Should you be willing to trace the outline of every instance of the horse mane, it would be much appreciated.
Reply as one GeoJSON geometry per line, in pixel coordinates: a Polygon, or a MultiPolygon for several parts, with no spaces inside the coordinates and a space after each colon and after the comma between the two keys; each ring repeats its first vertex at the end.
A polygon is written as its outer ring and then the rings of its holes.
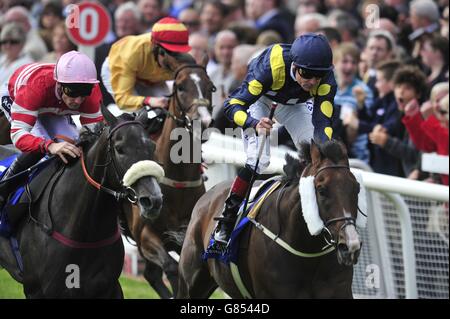
{"type": "MultiPolygon", "coordinates": [[[[102,133],[105,127],[106,127],[106,123],[103,121],[95,124],[92,129],[84,126],[80,133],[79,140],[78,144],[82,146],[85,151],[91,147],[99,137],[102,133]]],[[[136,114],[132,114],[124,113],[117,117],[118,118],[125,121],[131,121],[135,120],[136,114]]]]}
{"type": "Polygon", "coordinates": [[[293,157],[288,153],[286,153],[285,157],[286,163],[283,167],[283,169],[285,176],[283,176],[282,181],[282,182],[289,183],[293,183],[299,180],[299,172],[304,170],[304,166],[302,169],[300,160],[293,157]]]}
{"type": "Polygon", "coordinates": [[[172,53],[172,55],[176,60],[182,64],[197,64],[195,60],[190,54],[182,53],[172,53]]]}
{"type": "Polygon", "coordinates": [[[85,152],[97,141],[99,137],[102,133],[105,127],[105,123],[103,122],[98,122],[93,126],[93,130],[87,127],[83,127],[83,128],[80,133],[78,142],[77,144],[81,146],[85,152]]]}
{"type": "Polygon", "coordinates": [[[124,121],[134,121],[136,117],[136,115],[134,112],[133,114],[127,113],[123,113],[116,117],[124,121]]]}
{"type": "MultiPolygon", "coordinates": [[[[305,169],[307,165],[311,164],[312,160],[310,148],[312,143],[304,141],[299,144],[299,159],[297,159],[288,154],[287,153],[285,157],[286,163],[283,168],[283,170],[286,176],[282,179],[286,182],[294,182],[299,180],[301,173],[305,169]]],[[[330,160],[336,164],[343,159],[347,157],[337,140],[332,140],[321,143],[317,143],[318,148],[322,157],[330,160]]]]}

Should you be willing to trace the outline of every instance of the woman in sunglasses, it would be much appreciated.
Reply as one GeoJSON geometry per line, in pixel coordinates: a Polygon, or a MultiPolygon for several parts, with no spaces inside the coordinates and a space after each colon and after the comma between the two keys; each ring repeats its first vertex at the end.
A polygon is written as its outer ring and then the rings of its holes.
{"type": "Polygon", "coordinates": [[[17,68],[25,64],[32,63],[33,59],[23,50],[26,38],[26,34],[22,27],[16,23],[12,22],[4,25],[1,30],[0,39],[0,48],[1,52],[0,57],[0,84],[5,82],[17,68]]]}
{"type": "MultiPolygon", "coordinates": [[[[332,123],[334,117],[333,103],[337,88],[333,70],[333,62],[332,51],[327,40],[323,35],[311,34],[305,34],[296,39],[292,44],[276,44],[268,48],[250,62],[246,77],[240,87],[235,90],[224,103],[225,115],[236,124],[244,129],[244,146],[247,156],[246,166],[240,170],[232,186],[215,234],[215,241],[221,243],[227,243],[236,218],[238,209],[247,191],[251,177],[255,169],[259,148],[262,141],[257,135],[268,135],[273,124],[269,116],[272,101],[279,103],[273,116],[280,124],[284,125],[296,145],[305,140],[309,141],[313,137],[319,142],[331,139],[333,134],[332,123]]],[[[269,166],[270,152],[270,144],[266,143],[266,150],[262,152],[256,174],[260,173],[269,166]]]]}
{"type": "MultiPolygon", "coordinates": [[[[68,140],[76,140],[79,133],[70,116],[79,114],[81,125],[88,125],[104,120],[100,110],[101,97],[95,65],[87,56],[76,51],[70,51],[60,57],[56,64],[35,63],[25,65],[16,70],[0,91],[1,105],[11,124],[11,138],[15,147],[22,152],[3,175],[2,181],[24,170],[36,163],[46,154],[58,155],[64,163],[68,164],[68,158],[78,158],[81,154],[80,148],[67,141],[57,142],[55,136],[62,135],[68,137],[68,140]]],[[[18,182],[13,180],[0,184],[0,208],[3,200],[18,182]]]]}

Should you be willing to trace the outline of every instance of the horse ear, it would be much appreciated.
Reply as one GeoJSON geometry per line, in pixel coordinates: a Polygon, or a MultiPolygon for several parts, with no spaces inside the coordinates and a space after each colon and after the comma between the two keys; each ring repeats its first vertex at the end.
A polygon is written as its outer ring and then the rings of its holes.
{"type": "Polygon", "coordinates": [[[346,156],[344,157],[348,157],[348,151],[346,145],[341,141],[337,141],[337,142],[339,145],[342,151],[342,153],[346,156]]]}
{"type": "Polygon", "coordinates": [[[135,120],[140,122],[144,124],[147,124],[148,118],[148,112],[144,106],[137,114],[135,120]]]}
{"type": "Polygon", "coordinates": [[[205,51],[199,64],[200,65],[204,67],[205,69],[209,61],[209,57],[206,51],[205,51]]]}
{"type": "Polygon", "coordinates": [[[321,160],[321,155],[320,150],[318,146],[314,141],[312,138],[311,141],[310,151],[312,163],[313,165],[319,163],[321,160]]]}
{"type": "Polygon", "coordinates": [[[109,126],[113,127],[114,126],[115,126],[118,120],[117,119],[108,109],[104,104],[105,103],[101,103],[101,111],[105,120],[109,126]]]}
{"type": "Polygon", "coordinates": [[[176,57],[169,54],[165,54],[164,59],[163,65],[164,65],[170,70],[174,71],[179,67],[180,63],[176,57]]]}
{"type": "Polygon", "coordinates": [[[345,159],[346,164],[349,165],[348,155],[348,151],[346,146],[342,141],[338,141],[338,143],[341,149],[343,156],[345,159]]]}

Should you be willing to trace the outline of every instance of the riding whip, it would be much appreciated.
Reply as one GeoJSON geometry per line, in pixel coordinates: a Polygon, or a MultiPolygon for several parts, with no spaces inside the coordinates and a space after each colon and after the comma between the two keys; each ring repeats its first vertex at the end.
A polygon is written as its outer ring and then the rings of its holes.
{"type": "MultiPolygon", "coordinates": [[[[250,183],[246,193],[243,212],[245,212],[247,208],[247,205],[251,191],[254,182],[256,178],[257,171],[262,153],[265,146],[266,141],[267,137],[265,135],[261,143],[259,150],[257,159],[254,170],[253,171],[250,183]]],[[[276,102],[272,102],[269,118],[272,121],[275,111],[278,105],[278,103],[276,102]]]]}

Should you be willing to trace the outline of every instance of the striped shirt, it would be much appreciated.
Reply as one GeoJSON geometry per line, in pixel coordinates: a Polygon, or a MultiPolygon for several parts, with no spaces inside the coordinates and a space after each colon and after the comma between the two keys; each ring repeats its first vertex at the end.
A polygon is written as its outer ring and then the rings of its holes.
{"type": "Polygon", "coordinates": [[[51,141],[38,136],[35,136],[30,133],[37,120],[39,115],[50,114],[62,116],[69,115],[80,115],[80,121],[82,125],[98,122],[103,120],[100,108],[102,96],[98,84],[96,84],[90,96],[86,98],[77,110],[70,109],[63,101],[60,94],[57,89],[56,82],[53,77],[55,64],[37,63],[31,63],[23,66],[16,70],[10,78],[8,82],[8,88],[9,94],[13,102],[11,108],[11,138],[15,146],[23,152],[44,151],[51,141]]]}

